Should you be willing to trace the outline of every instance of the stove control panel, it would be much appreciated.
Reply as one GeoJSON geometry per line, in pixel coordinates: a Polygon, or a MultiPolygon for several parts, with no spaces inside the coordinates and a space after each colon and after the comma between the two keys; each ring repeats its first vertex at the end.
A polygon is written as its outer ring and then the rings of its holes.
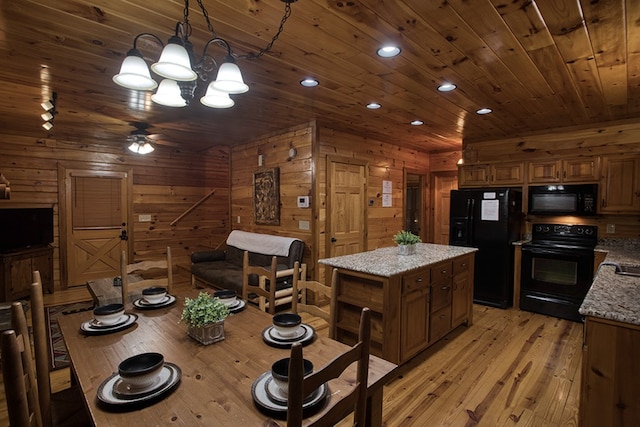
{"type": "Polygon", "coordinates": [[[597,226],[589,225],[544,224],[534,224],[532,231],[532,241],[537,244],[560,245],[568,245],[594,247],[597,243],[597,226]]]}

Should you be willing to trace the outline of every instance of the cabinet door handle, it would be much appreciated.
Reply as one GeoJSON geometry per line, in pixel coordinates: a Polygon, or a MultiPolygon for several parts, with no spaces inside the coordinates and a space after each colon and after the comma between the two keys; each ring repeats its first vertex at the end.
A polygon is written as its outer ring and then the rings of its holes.
{"type": "Polygon", "coordinates": [[[445,291],[449,289],[446,285],[444,287],[443,285],[441,289],[445,291]]]}
{"type": "Polygon", "coordinates": [[[441,270],[441,274],[443,274],[443,275],[447,273],[447,270],[445,269],[443,270],[441,270]]]}
{"type": "Polygon", "coordinates": [[[421,283],[423,280],[423,278],[421,277],[417,278],[416,278],[415,282],[417,283],[421,283]]]}

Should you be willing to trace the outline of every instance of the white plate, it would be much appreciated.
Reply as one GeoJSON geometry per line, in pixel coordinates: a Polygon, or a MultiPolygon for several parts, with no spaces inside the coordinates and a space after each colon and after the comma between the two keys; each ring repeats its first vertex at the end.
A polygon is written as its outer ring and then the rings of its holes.
{"type": "MultiPolygon", "coordinates": [[[[267,382],[273,379],[270,371],[264,373],[254,381],[251,391],[254,401],[259,408],[277,417],[286,417],[287,407],[286,400],[284,403],[271,400],[267,391],[267,382]]],[[[321,408],[325,399],[329,394],[329,389],[327,385],[323,384],[307,398],[303,404],[303,409],[305,412],[305,417],[311,415],[310,412],[321,408]]]]}
{"type": "Polygon", "coordinates": [[[132,326],[136,321],[138,317],[137,314],[125,313],[126,318],[125,321],[115,325],[97,327],[91,325],[92,321],[91,320],[83,322],[80,327],[82,332],[87,335],[96,335],[107,334],[118,331],[123,330],[132,326]]]}
{"type": "Polygon", "coordinates": [[[309,344],[314,340],[315,336],[315,332],[314,328],[310,326],[303,323],[301,326],[305,332],[300,337],[291,339],[285,339],[275,338],[271,333],[273,325],[266,328],[262,331],[263,340],[267,345],[278,348],[290,348],[294,342],[300,342],[303,346],[309,344]]]}
{"type": "Polygon", "coordinates": [[[302,337],[306,332],[305,328],[301,324],[295,331],[292,335],[284,336],[280,334],[278,330],[273,326],[269,331],[270,336],[275,340],[282,341],[294,341],[302,337]]]}
{"type": "Polygon", "coordinates": [[[144,296],[138,300],[142,305],[155,306],[163,304],[170,300],[170,295],[166,295],[164,296],[163,296],[161,300],[160,300],[156,303],[152,303],[148,301],[144,298],[144,296]]]}
{"type": "Polygon", "coordinates": [[[111,324],[105,324],[94,318],[89,321],[89,325],[91,328],[98,329],[112,328],[120,326],[120,325],[125,323],[128,319],[128,315],[125,313],[120,316],[117,321],[111,324]]]}
{"type": "Polygon", "coordinates": [[[231,313],[236,313],[241,311],[245,308],[246,304],[246,301],[241,299],[237,299],[238,303],[236,305],[228,307],[231,313]]]}
{"type": "Polygon", "coordinates": [[[179,384],[181,377],[181,369],[176,365],[166,361],[160,375],[164,377],[169,377],[159,386],[150,392],[143,395],[135,396],[127,396],[127,398],[122,398],[115,394],[115,388],[117,382],[122,380],[119,374],[115,373],[102,382],[97,391],[97,397],[100,402],[107,405],[112,406],[124,407],[128,406],[138,408],[147,404],[155,402],[155,399],[160,397],[170,392],[179,384]]]}
{"type": "MultiPolygon", "coordinates": [[[[268,397],[272,402],[276,402],[282,404],[286,406],[287,402],[287,396],[283,394],[271,375],[265,382],[266,392],[268,397]]],[[[305,398],[303,403],[311,400],[315,398],[317,390],[305,398]]]]}
{"type": "Polygon", "coordinates": [[[168,295],[159,303],[155,304],[151,304],[146,301],[142,298],[138,299],[133,302],[134,307],[141,309],[154,309],[166,307],[175,303],[176,297],[172,295],[168,295]]]}

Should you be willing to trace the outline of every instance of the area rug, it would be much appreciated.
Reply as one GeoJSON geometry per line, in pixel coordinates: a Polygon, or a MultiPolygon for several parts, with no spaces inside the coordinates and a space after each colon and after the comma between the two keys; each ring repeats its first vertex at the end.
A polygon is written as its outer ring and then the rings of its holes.
{"type": "Polygon", "coordinates": [[[90,310],[94,307],[92,302],[82,302],[49,307],[45,307],[45,314],[48,327],[47,331],[48,333],[49,352],[50,370],[54,370],[64,368],[69,366],[68,352],[61,333],[58,321],[59,316],[84,311],[90,310]]]}

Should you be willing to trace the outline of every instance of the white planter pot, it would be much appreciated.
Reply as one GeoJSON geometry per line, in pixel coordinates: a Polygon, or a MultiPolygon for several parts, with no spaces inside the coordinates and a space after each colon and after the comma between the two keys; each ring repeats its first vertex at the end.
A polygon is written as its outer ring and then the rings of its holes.
{"type": "Polygon", "coordinates": [[[225,338],[224,333],[224,320],[218,322],[201,327],[188,327],[187,332],[189,336],[203,344],[208,345],[222,340],[225,338]]]}
{"type": "Polygon", "coordinates": [[[416,245],[398,245],[398,254],[401,255],[411,255],[415,254],[416,250],[416,245]]]}

